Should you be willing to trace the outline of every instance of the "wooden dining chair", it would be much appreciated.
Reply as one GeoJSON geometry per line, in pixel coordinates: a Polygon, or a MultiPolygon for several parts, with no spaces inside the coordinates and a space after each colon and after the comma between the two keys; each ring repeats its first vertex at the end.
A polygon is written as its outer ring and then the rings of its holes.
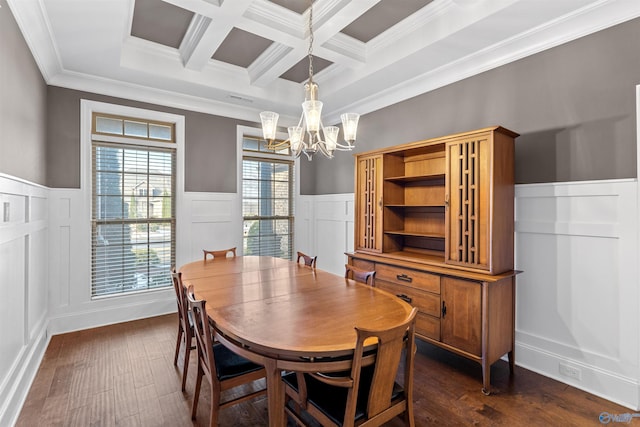
{"type": "Polygon", "coordinates": [[[182,391],[185,391],[186,380],[189,363],[190,352],[196,348],[193,344],[194,331],[193,326],[193,319],[192,314],[189,309],[186,297],[186,289],[183,284],[180,272],[176,272],[175,267],[171,267],[171,274],[177,302],[178,312],[178,332],[174,360],[174,365],[177,366],[180,349],[183,344],[185,349],[183,366],[182,367],[182,391]]]}
{"type": "Polygon", "coordinates": [[[300,425],[305,425],[309,416],[313,417],[323,426],[358,426],[365,423],[369,426],[379,426],[403,413],[405,425],[414,427],[413,404],[413,374],[415,349],[414,331],[417,308],[413,308],[408,317],[400,323],[389,328],[379,330],[356,327],[357,339],[350,370],[346,372],[289,373],[283,376],[288,401],[285,407],[286,412],[300,425]],[[365,351],[365,341],[374,337],[378,340],[374,363],[370,364],[363,363],[369,352],[365,351]],[[396,373],[404,353],[404,379],[401,385],[396,382],[396,373]]]}
{"type": "Polygon", "coordinates": [[[364,283],[370,286],[374,286],[375,282],[375,270],[369,271],[347,264],[345,264],[345,278],[351,279],[361,283],[364,283]]]}
{"type": "Polygon", "coordinates": [[[203,249],[204,257],[204,261],[206,261],[208,256],[210,255],[213,259],[220,258],[226,258],[230,252],[232,255],[232,257],[236,257],[236,247],[231,248],[222,250],[207,250],[203,249]]]}
{"type": "Polygon", "coordinates": [[[206,300],[195,300],[193,286],[189,286],[187,293],[187,299],[194,318],[194,325],[198,357],[198,371],[192,407],[192,419],[196,418],[200,389],[203,376],[210,382],[211,392],[210,426],[217,426],[219,410],[226,407],[251,399],[266,393],[266,386],[247,393],[234,393],[232,398],[221,403],[221,392],[227,390],[265,378],[266,373],[264,367],[248,360],[232,351],[219,342],[215,342],[206,308],[206,300]]]}
{"type": "Polygon", "coordinates": [[[316,267],[317,256],[312,257],[303,253],[298,251],[297,254],[297,262],[299,263],[302,258],[305,266],[309,266],[315,269],[316,267]]]}

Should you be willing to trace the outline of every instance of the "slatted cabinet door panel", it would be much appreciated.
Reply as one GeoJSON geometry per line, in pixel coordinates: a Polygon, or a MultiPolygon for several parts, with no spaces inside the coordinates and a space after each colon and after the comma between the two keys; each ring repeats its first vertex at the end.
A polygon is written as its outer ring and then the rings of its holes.
{"type": "Polygon", "coordinates": [[[448,211],[446,217],[447,224],[444,229],[448,234],[446,238],[445,262],[454,264],[458,264],[486,270],[490,270],[490,229],[489,225],[490,215],[490,189],[491,139],[491,133],[482,133],[469,136],[447,143],[447,156],[448,164],[446,202],[448,211]]]}
{"type": "Polygon", "coordinates": [[[449,277],[441,277],[441,302],[442,306],[441,325],[441,341],[456,348],[476,356],[481,356],[482,352],[482,306],[481,283],[449,277]]]}
{"type": "Polygon", "coordinates": [[[356,202],[357,233],[355,245],[357,250],[380,253],[382,250],[382,188],[383,182],[382,159],[382,155],[376,155],[372,156],[360,157],[357,159],[356,176],[356,186],[359,190],[356,202]]]}

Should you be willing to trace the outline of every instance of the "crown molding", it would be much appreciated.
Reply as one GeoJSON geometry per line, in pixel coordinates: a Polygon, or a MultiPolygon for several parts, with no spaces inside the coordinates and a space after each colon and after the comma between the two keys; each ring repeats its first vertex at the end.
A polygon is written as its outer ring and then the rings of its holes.
{"type": "Polygon", "coordinates": [[[57,46],[53,42],[52,28],[44,9],[44,0],[7,0],[8,5],[44,79],[48,83],[55,76],[63,70],[62,63],[57,46]]]}
{"type": "Polygon", "coordinates": [[[166,107],[198,112],[236,119],[257,122],[260,110],[246,105],[234,105],[229,102],[215,101],[210,99],[176,93],[148,87],[80,73],[65,71],[52,79],[49,85],[129,100],[148,103],[166,107]]]}

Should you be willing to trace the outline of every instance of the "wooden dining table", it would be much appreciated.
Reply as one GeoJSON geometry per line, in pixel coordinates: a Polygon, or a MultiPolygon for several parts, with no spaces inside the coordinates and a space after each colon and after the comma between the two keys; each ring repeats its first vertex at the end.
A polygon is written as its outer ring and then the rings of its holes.
{"type": "Polygon", "coordinates": [[[269,426],[285,426],[285,394],[281,376],[283,370],[309,372],[317,370],[320,361],[344,359],[347,370],[350,362],[348,356],[353,353],[356,340],[355,326],[375,329],[388,327],[402,322],[412,309],[410,305],[394,295],[323,270],[315,269],[284,259],[262,256],[240,256],[196,261],[180,267],[185,286],[193,285],[196,298],[206,300],[206,307],[218,340],[233,351],[265,366],[267,387],[269,426]]]}

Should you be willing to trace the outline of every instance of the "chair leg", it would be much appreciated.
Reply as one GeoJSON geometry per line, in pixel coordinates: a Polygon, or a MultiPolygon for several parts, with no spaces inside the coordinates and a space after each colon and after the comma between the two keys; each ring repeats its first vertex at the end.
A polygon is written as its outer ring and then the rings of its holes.
{"type": "Polygon", "coordinates": [[[411,400],[407,400],[407,406],[404,415],[405,426],[406,425],[410,427],[414,427],[415,426],[413,409],[413,404],[411,400]]]}
{"type": "Polygon", "coordinates": [[[187,342],[187,341],[191,341],[189,334],[185,334],[185,352],[183,368],[182,383],[182,391],[184,392],[185,390],[187,375],[189,364],[191,348],[191,342],[187,342]]]}
{"type": "Polygon", "coordinates": [[[174,359],[174,366],[177,366],[177,362],[182,339],[183,331],[181,326],[179,323],[178,328],[176,347],[174,359]]]}
{"type": "Polygon", "coordinates": [[[220,388],[215,386],[211,385],[211,399],[210,422],[210,427],[218,427],[218,419],[220,400],[221,396],[221,392],[220,388]]]}
{"type": "Polygon", "coordinates": [[[192,410],[192,419],[196,419],[197,406],[198,404],[200,390],[202,379],[204,373],[201,368],[202,367],[198,366],[197,380],[196,381],[193,399],[192,410]]]}

